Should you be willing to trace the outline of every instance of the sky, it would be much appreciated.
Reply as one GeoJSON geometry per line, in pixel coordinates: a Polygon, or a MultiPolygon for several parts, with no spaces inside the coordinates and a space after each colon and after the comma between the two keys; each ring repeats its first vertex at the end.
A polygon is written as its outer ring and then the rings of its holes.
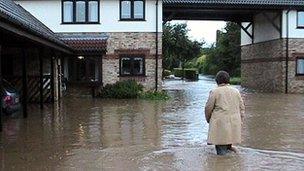
{"type": "Polygon", "coordinates": [[[207,43],[204,46],[204,47],[209,46],[216,41],[216,30],[220,30],[223,28],[224,28],[226,22],[222,21],[173,21],[171,22],[172,24],[177,23],[187,23],[188,27],[189,30],[190,28],[189,35],[192,40],[196,40],[200,41],[203,40],[207,43]]]}

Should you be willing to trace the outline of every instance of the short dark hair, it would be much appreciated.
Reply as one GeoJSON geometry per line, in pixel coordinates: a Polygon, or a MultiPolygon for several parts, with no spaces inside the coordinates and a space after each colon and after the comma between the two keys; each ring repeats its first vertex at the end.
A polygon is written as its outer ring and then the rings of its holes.
{"type": "Polygon", "coordinates": [[[216,74],[216,78],[215,79],[218,85],[223,84],[228,84],[230,81],[230,77],[228,72],[224,71],[220,71],[216,74]]]}

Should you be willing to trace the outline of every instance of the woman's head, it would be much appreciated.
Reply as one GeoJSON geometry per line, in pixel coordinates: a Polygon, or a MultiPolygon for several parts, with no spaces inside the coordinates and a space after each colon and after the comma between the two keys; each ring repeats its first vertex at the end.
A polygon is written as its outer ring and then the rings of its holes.
{"type": "Polygon", "coordinates": [[[220,71],[216,74],[216,78],[215,79],[218,85],[223,84],[228,84],[230,80],[230,78],[229,73],[228,73],[225,71],[220,71]]]}

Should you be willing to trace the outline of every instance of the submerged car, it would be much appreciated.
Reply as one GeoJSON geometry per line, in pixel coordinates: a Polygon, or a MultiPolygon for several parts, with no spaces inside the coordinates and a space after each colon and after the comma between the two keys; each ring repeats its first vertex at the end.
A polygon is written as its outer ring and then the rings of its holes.
{"type": "Polygon", "coordinates": [[[0,89],[1,96],[0,96],[2,100],[2,109],[5,114],[9,115],[17,112],[20,111],[21,107],[20,98],[20,94],[17,89],[12,86],[8,81],[4,80],[2,80],[3,85],[0,89]]]}

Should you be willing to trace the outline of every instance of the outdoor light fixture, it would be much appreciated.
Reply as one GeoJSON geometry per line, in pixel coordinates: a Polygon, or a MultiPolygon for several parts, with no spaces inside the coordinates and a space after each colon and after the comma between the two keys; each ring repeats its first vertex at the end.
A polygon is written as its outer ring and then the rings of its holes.
{"type": "Polygon", "coordinates": [[[84,56],[78,56],[78,60],[79,58],[80,60],[84,59],[84,56]]]}

